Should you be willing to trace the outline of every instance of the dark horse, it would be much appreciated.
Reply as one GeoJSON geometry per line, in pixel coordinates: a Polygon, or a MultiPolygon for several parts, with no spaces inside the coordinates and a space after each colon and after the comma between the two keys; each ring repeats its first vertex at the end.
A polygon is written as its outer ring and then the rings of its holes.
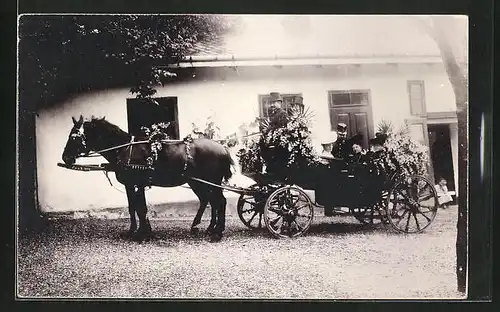
{"type": "Polygon", "coordinates": [[[103,118],[93,118],[86,121],[81,115],[78,121],[72,117],[74,125],[70,132],[62,157],[63,161],[68,165],[73,165],[79,156],[87,155],[91,152],[99,152],[109,163],[114,169],[117,181],[125,186],[128,200],[131,225],[128,233],[136,240],[148,239],[151,234],[151,228],[147,215],[147,207],[145,197],[145,186],[174,187],[187,183],[200,200],[200,206],[192,225],[192,231],[196,230],[206,206],[209,202],[212,208],[211,221],[207,231],[211,236],[212,241],[219,241],[225,228],[225,217],[226,201],[221,188],[216,187],[190,179],[193,177],[205,180],[218,185],[224,180],[228,180],[231,176],[231,167],[234,163],[228,151],[221,145],[213,140],[200,138],[188,142],[184,141],[164,143],[153,166],[153,170],[146,170],[146,159],[151,156],[151,146],[148,142],[132,145],[126,144],[134,141],[144,140],[144,138],[135,138],[103,118]],[[139,229],[137,230],[136,212],[139,219],[139,229]],[[121,145],[126,145],[120,148],[110,149],[121,145]]]}

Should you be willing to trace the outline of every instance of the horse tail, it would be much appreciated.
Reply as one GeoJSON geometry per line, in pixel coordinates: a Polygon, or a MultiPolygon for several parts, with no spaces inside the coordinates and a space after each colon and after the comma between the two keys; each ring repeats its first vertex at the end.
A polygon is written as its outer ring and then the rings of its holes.
{"type": "Polygon", "coordinates": [[[223,160],[223,178],[226,182],[231,178],[233,173],[232,173],[231,169],[234,165],[235,164],[233,159],[232,158],[230,153],[228,152],[227,152],[224,157],[223,160]]]}

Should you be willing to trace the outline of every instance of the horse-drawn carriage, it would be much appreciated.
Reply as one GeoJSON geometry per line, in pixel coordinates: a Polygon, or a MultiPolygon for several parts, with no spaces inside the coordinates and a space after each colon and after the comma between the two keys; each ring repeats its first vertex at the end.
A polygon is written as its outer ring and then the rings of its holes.
{"type": "Polygon", "coordinates": [[[312,223],[315,207],[331,208],[339,214],[351,214],[363,224],[371,224],[382,223],[392,226],[397,232],[414,233],[421,232],[430,225],[436,216],[438,205],[437,194],[431,182],[422,175],[407,175],[395,173],[388,177],[377,174],[362,165],[343,163],[342,166],[325,167],[317,169],[325,172],[311,171],[304,173],[305,177],[288,181],[275,179],[271,176],[264,174],[245,174],[257,182],[248,189],[252,191],[240,195],[237,206],[238,214],[242,222],[249,228],[259,228],[265,226],[275,237],[295,237],[306,233],[312,223]],[[314,202],[310,197],[314,193],[314,202]],[[308,181],[300,184],[299,180],[308,181]]]}
{"type": "Polygon", "coordinates": [[[74,126],[70,133],[63,155],[64,162],[57,165],[70,169],[88,171],[99,170],[115,172],[117,180],[126,186],[131,222],[130,233],[134,233],[137,227],[135,213],[139,218],[139,235],[148,234],[151,230],[146,214],[147,210],[144,194],[144,186],[173,187],[188,183],[200,200],[200,207],[193,223],[193,227],[199,224],[205,208],[209,202],[212,208],[212,217],[208,231],[214,235],[213,240],[220,240],[225,226],[225,209],[226,201],[222,193],[223,189],[240,193],[237,209],[241,221],[249,228],[263,227],[263,221],[268,230],[276,237],[297,237],[307,232],[313,220],[314,207],[346,207],[361,223],[373,223],[380,222],[391,225],[397,231],[408,233],[420,232],[429,226],[436,216],[438,205],[437,193],[430,181],[421,175],[406,175],[397,171],[389,176],[376,173],[367,166],[343,163],[323,166],[300,172],[291,170],[280,175],[265,173],[243,173],[257,182],[248,188],[223,184],[231,175],[230,168],[232,161],[227,150],[212,140],[160,140],[165,147],[156,153],[154,167],[134,163],[130,164],[131,159],[144,160],[151,158],[151,142],[147,140],[138,140],[103,119],[84,121],[81,116],[79,121],[73,119],[74,126]],[[101,165],[75,165],[76,158],[91,156],[101,154],[110,163],[101,165]],[[314,202],[305,190],[315,191],[314,202]]]}

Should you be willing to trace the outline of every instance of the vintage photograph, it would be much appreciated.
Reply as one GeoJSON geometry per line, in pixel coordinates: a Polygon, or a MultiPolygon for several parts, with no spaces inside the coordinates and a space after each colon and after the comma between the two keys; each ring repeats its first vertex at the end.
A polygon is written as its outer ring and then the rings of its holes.
{"type": "Polygon", "coordinates": [[[467,209],[467,156],[468,72],[468,16],[454,15],[174,15],[24,14],[18,17],[18,173],[16,285],[16,299],[316,299],[339,300],[376,299],[461,299],[467,297],[467,209]]]}

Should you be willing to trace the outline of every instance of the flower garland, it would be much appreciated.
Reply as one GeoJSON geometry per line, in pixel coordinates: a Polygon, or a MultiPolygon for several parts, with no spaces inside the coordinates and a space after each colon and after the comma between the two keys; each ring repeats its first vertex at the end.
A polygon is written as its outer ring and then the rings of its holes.
{"type": "MultiPolygon", "coordinates": [[[[409,135],[401,134],[394,134],[389,137],[384,145],[387,150],[388,157],[393,157],[398,162],[403,174],[409,175],[412,174],[416,174],[423,175],[427,173],[427,166],[429,162],[428,149],[427,147],[413,140],[409,135]]],[[[394,164],[391,169],[396,169],[394,164]]]]}
{"type": "Polygon", "coordinates": [[[319,157],[315,155],[309,128],[311,114],[307,111],[285,116],[279,111],[269,118],[260,119],[261,136],[259,140],[253,140],[246,143],[242,149],[238,152],[239,162],[243,172],[254,173],[265,171],[267,173],[276,174],[284,178],[292,174],[297,173],[315,166],[319,163],[319,157]]]}
{"type": "Polygon", "coordinates": [[[161,150],[163,145],[161,140],[166,140],[170,139],[169,135],[167,134],[167,130],[170,124],[171,123],[167,123],[162,122],[157,124],[153,124],[150,128],[144,126],[140,128],[146,136],[150,144],[151,150],[151,156],[148,156],[146,160],[149,166],[153,166],[158,159],[158,155],[161,150]]]}
{"type": "Polygon", "coordinates": [[[240,149],[237,154],[241,168],[241,171],[245,173],[261,173],[264,166],[264,162],[261,156],[260,149],[260,145],[259,147],[258,141],[253,140],[245,142],[243,148],[240,149]]]}

